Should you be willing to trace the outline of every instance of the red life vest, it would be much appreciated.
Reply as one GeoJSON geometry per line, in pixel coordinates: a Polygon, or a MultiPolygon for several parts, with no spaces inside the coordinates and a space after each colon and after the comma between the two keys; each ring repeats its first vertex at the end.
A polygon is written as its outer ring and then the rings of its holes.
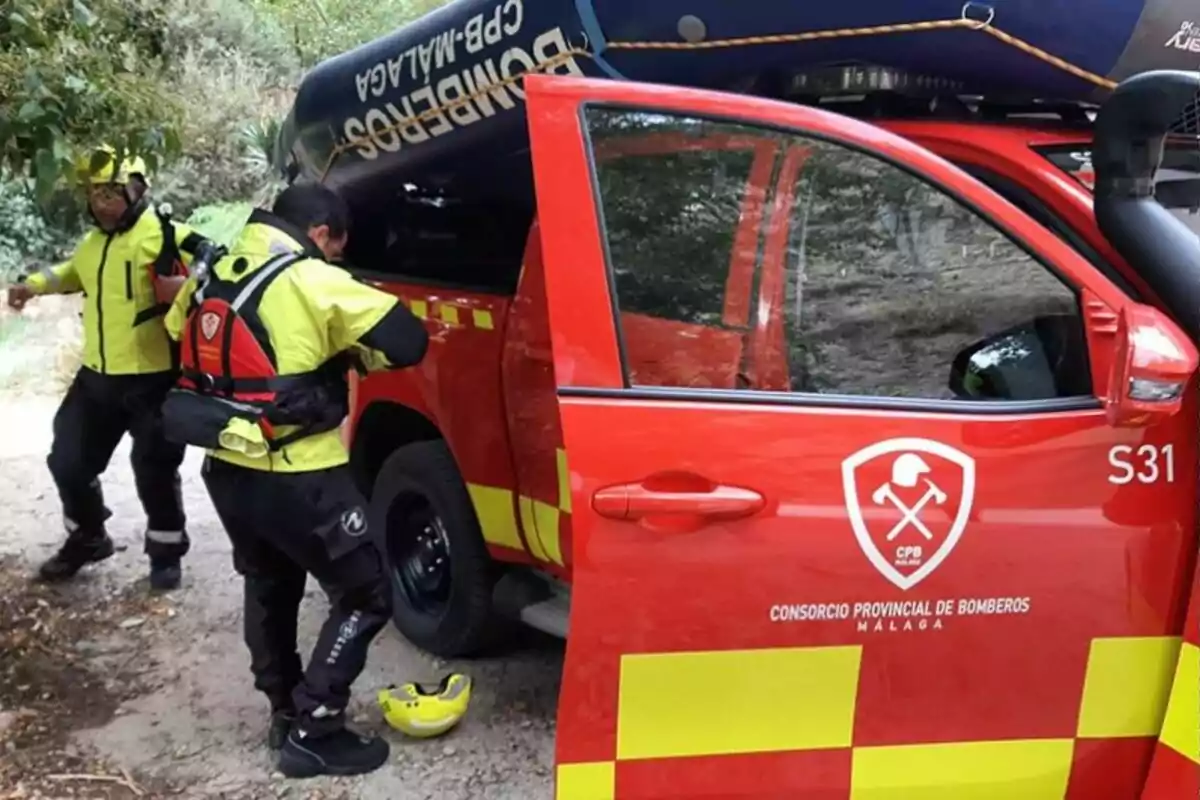
{"type": "Polygon", "coordinates": [[[262,298],[272,282],[294,264],[308,257],[305,253],[289,253],[273,258],[239,283],[218,278],[213,269],[208,269],[191,299],[180,342],[181,374],[162,407],[167,437],[174,441],[210,449],[220,448],[220,435],[234,418],[241,418],[260,426],[271,450],[279,449],[296,440],[339,427],[348,412],[347,373],[351,363],[345,355],[336,356],[314,371],[280,376],[275,351],[258,311],[262,298]],[[283,437],[275,437],[276,426],[300,426],[283,437]]]}

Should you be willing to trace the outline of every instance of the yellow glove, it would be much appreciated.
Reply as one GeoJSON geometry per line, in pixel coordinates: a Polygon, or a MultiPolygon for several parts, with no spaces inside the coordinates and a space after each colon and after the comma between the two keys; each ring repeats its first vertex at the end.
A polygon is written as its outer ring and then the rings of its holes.
{"type": "Polygon", "coordinates": [[[269,446],[261,428],[258,424],[236,416],[226,426],[219,436],[218,440],[221,448],[240,453],[252,458],[266,458],[269,452],[269,446]]]}

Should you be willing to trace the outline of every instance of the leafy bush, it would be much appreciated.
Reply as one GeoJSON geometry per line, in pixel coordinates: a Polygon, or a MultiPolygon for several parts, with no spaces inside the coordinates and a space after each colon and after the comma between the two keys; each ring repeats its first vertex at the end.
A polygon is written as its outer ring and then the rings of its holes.
{"type": "Polygon", "coordinates": [[[395,29],[445,4],[448,0],[378,0],[368,3],[357,0],[250,0],[254,7],[268,12],[293,33],[293,50],[306,70],[325,59],[389,33],[395,29]]]}
{"type": "MultiPolygon", "coordinates": [[[[167,0],[169,23],[164,32],[166,49],[174,59],[185,53],[191,53],[202,63],[217,65],[224,59],[233,56],[249,61],[271,81],[285,84],[294,81],[300,66],[290,39],[290,33],[275,14],[257,8],[244,0],[167,0]]],[[[208,96],[194,98],[185,96],[188,103],[220,103],[223,98],[208,96]]]]}
{"type": "Polygon", "coordinates": [[[212,60],[201,47],[183,51],[177,61],[172,91],[179,96],[200,98],[190,106],[181,126],[181,157],[168,164],[155,179],[156,196],[169,202],[182,218],[201,205],[251,199],[272,181],[270,170],[257,152],[262,145],[260,131],[285,115],[293,93],[278,83],[267,68],[236,50],[222,59],[212,60]]]}
{"type": "Polygon", "coordinates": [[[176,98],[160,91],[167,17],[160,3],[143,0],[0,0],[0,158],[10,171],[33,176],[38,196],[46,197],[58,179],[71,174],[78,154],[102,141],[120,149],[140,152],[150,164],[178,148],[177,129],[182,109],[176,98]]]}
{"type": "Polygon", "coordinates": [[[26,182],[13,180],[0,180],[0,286],[13,279],[22,271],[39,262],[46,263],[60,257],[72,244],[69,234],[50,225],[31,195],[26,182]]]}
{"type": "Polygon", "coordinates": [[[101,142],[137,152],[149,161],[155,200],[169,202],[181,219],[202,207],[244,201],[263,203],[281,186],[270,165],[274,140],[304,68],[384,34],[444,4],[445,0],[380,0],[365,5],[358,0],[0,0],[0,175],[32,176],[40,216],[22,184],[0,185],[0,278],[17,263],[53,257],[49,252],[74,238],[87,216],[79,194],[70,186],[56,190],[56,180],[72,174],[77,155],[101,142]]]}

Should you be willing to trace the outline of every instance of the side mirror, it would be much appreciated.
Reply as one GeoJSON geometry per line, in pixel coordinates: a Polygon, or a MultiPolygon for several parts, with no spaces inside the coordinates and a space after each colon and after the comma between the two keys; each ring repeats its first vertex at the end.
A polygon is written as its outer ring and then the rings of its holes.
{"type": "Polygon", "coordinates": [[[1139,304],[1128,304],[1120,315],[1106,410],[1110,423],[1117,427],[1147,427],[1163,422],[1180,412],[1186,387],[1200,366],[1200,356],[1196,347],[1173,321],[1157,309],[1139,304]]]}
{"type": "Polygon", "coordinates": [[[1076,314],[1042,316],[976,342],[958,353],[951,367],[948,386],[955,396],[963,399],[986,400],[1030,401],[1075,395],[1091,395],[1093,390],[1086,372],[1086,348],[1081,321],[1076,314]]]}

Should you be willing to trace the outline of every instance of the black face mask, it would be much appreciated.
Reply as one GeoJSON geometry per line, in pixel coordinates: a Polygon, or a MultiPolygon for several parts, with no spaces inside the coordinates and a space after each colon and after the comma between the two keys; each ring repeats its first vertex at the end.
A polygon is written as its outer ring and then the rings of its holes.
{"type": "MultiPolygon", "coordinates": [[[[142,196],[135,200],[128,184],[122,186],[123,194],[127,204],[127,208],[111,231],[105,233],[113,234],[122,233],[131,229],[147,208],[149,203],[146,190],[142,192],[142,196]]],[[[103,230],[100,222],[96,217],[89,202],[88,207],[88,215],[97,227],[103,230]]]]}
{"type": "Polygon", "coordinates": [[[130,230],[147,208],[149,203],[148,199],[144,193],[141,198],[135,201],[132,198],[127,188],[125,192],[128,207],[123,215],[118,221],[116,228],[116,232],[122,232],[130,230]]]}

